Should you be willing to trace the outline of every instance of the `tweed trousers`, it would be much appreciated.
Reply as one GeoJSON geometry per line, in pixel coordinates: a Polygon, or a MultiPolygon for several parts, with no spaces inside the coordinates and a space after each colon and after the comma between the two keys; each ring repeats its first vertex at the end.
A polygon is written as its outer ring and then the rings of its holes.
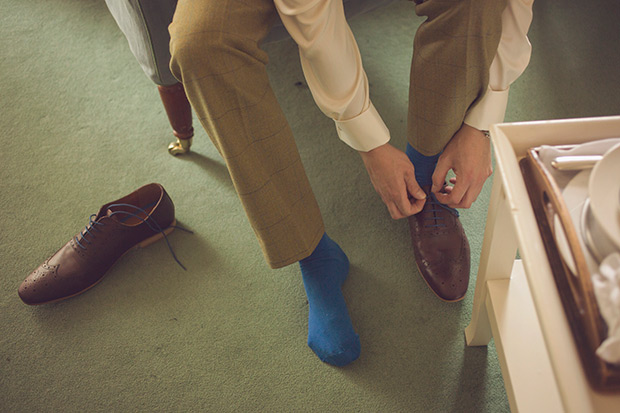
{"type": "MultiPolygon", "coordinates": [[[[170,29],[171,70],[175,77],[183,83],[189,100],[201,123],[226,163],[234,185],[269,265],[274,268],[286,266],[310,255],[325,231],[320,211],[304,169],[290,128],[271,88],[266,69],[268,58],[260,45],[278,16],[273,0],[179,0],[170,29]]],[[[507,0],[416,0],[416,14],[428,17],[416,32],[410,82],[410,100],[408,116],[408,141],[420,152],[431,155],[440,152],[460,127],[468,109],[487,89],[490,64],[496,52],[501,33],[501,15],[507,0]]]]}

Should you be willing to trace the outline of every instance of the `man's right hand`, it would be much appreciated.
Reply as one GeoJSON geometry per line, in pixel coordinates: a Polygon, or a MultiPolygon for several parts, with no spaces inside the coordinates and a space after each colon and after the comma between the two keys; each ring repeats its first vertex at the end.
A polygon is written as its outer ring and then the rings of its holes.
{"type": "Polygon", "coordinates": [[[413,165],[405,153],[387,143],[367,152],[359,152],[371,179],[372,184],[386,206],[393,219],[401,219],[418,213],[424,206],[426,195],[416,181],[413,165]]]}

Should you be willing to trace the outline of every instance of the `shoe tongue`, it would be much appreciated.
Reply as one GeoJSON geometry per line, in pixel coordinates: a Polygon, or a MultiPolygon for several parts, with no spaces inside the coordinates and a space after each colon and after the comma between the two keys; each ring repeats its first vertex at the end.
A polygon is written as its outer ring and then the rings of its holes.
{"type": "Polygon", "coordinates": [[[133,226],[144,222],[144,219],[134,212],[121,206],[112,206],[112,208],[108,208],[105,215],[109,218],[122,225],[129,226],[133,226]]]}
{"type": "Polygon", "coordinates": [[[127,217],[122,216],[125,214],[114,214],[115,211],[109,208],[106,211],[105,216],[119,223],[122,223],[122,219],[127,217]]]}

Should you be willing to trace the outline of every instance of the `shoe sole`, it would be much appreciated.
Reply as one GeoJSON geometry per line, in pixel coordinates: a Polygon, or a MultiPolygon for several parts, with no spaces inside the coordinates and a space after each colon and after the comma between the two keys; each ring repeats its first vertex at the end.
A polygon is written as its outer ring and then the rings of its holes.
{"type": "Polygon", "coordinates": [[[86,288],[78,292],[68,296],[44,302],[36,303],[25,303],[33,306],[55,303],[74,297],[83,293],[94,287],[100,283],[105,277],[112,267],[124,256],[131,251],[135,249],[144,248],[164,238],[164,233],[167,237],[173,231],[176,224],[176,218],[168,228],[164,229],[162,232],[157,234],[142,241],[130,248],[126,251],[119,257],[99,280],[86,288]]]}

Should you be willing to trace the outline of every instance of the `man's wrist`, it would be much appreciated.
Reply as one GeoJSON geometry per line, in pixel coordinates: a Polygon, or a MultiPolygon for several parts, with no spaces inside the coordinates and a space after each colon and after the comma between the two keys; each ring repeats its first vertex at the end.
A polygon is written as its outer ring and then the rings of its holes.
{"type": "Polygon", "coordinates": [[[474,134],[478,136],[482,135],[488,139],[490,139],[490,134],[489,130],[481,129],[477,127],[470,125],[466,123],[463,123],[461,129],[462,131],[467,133],[470,135],[474,134]]]}

